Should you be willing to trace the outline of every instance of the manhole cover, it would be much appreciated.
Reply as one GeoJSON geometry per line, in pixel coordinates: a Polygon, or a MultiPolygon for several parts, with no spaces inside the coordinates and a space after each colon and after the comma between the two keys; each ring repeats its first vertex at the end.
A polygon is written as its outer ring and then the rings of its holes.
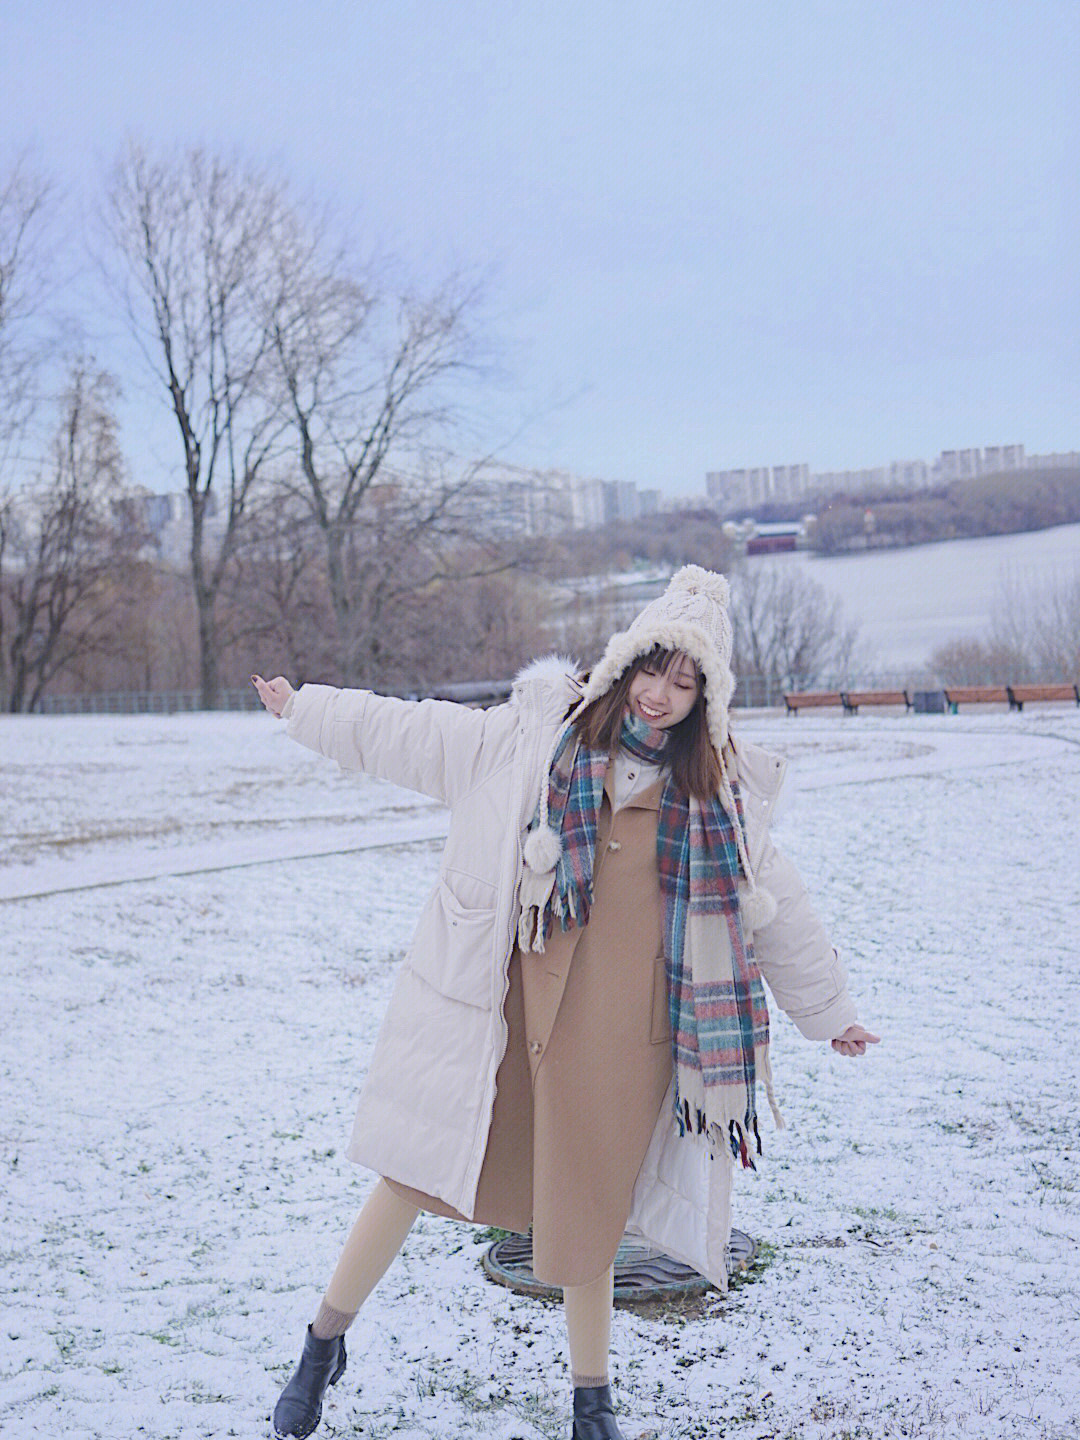
{"type": "MultiPolygon", "coordinates": [[[[653,1247],[639,1237],[625,1236],[615,1257],[615,1300],[630,1303],[697,1294],[710,1288],[708,1281],[688,1266],[653,1247]]],[[[521,1293],[547,1297],[561,1297],[561,1289],[538,1280],[531,1270],[532,1253],[531,1236],[510,1234],[494,1242],[483,1255],[482,1266],[489,1278],[521,1293]]],[[[727,1265],[729,1276],[748,1267],[757,1253],[757,1242],[744,1232],[733,1228],[727,1250],[727,1265]]]]}

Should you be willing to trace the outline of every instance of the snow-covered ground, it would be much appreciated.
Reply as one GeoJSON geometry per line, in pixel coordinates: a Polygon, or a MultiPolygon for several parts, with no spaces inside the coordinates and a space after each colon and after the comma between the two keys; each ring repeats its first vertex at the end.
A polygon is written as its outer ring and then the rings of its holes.
{"type": "MultiPolygon", "coordinates": [[[[436,865],[444,812],[428,801],[337,769],[292,744],[268,716],[0,719],[0,885],[3,1292],[0,1429],[14,1437],[260,1437],[353,1213],[373,1181],[341,1158],[355,1094],[399,958],[436,865]]],[[[616,1316],[613,1371],[627,1437],[861,1440],[900,1436],[1059,1439],[1080,1435],[1080,1089],[1077,816],[1080,811],[1080,713],[1049,706],[1020,715],[740,717],[744,732],[793,756],[794,796],[776,831],[800,865],[847,958],[864,1019],[885,1036],[872,1056],[852,1062],[805,1042],[777,1015],[773,1064],[789,1130],[767,1134],[761,1173],[739,1178],[735,1221],[775,1249],[760,1279],[683,1314],[616,1316]]],[[[560,1310],[489,1284],[478,1266],[484,1243],[472,1229],[425,1216],[351,1333],[349,1370],[329,1401],[321,1435],[553,1440],[567,1435],[568,1384],[560,1310]]]]}

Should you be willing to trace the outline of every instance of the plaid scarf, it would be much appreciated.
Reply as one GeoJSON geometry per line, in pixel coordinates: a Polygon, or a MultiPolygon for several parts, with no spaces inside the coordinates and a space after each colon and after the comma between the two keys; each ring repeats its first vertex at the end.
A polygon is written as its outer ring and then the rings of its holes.
{"type": "MultiPolygon", "coordinates": [[[[675,1080],[675,1114],[681,1135],[703,1135],[711,1154],[724,1140],[743,1165],[753,1168],[748,1136],[761,1154],[756,1105],[756,1079],[759,1066],[771,1101],[771,1082],[768,1065],[768,1019],[763,986],[750,943],[744,937],[739,902],[739,858],[735,826],[744,824],[737,784],[732,782],[737,814],[730,817],[718,797],[702,801],[679,792],[670,776],[661,795],[657,832],[658,873],[665,902],[665,945],[675,1080]]],[[[593,900],[593,869],[597,828],[609,755],[584,747],[572,726],[561,739],[548,774],[548,823],[562,844],[547,902],[537,906],[532,948],[541,951],[557,920],[564,931],[587,924],[593,900]]],[[[620,740],[623,747],[646,763],[662,765],[670,735],[629,714],[624,719],[620,740]]],[[[531,930],[523,915],[523,935],[531,930]]],[[[531,827],[539,824],[539,805],[531,827]]]]}

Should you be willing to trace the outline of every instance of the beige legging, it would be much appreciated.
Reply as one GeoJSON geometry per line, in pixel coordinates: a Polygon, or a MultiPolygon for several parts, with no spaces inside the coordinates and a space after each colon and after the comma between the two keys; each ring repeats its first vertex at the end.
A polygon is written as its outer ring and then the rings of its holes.
{"type": "MultiPolygon", "coordinates": [[[[324,1305],[348,1318],[358,1311],[401,1248],[419,1212],[417,1207],[400,1197],[380,1179],[361,1210],[349,1234],[325,1295],[324,1305]]],[[[607,1380],[613,1298],[613,1265],[590,1284],[564,1288],[564,1305],[573,1378],[576,1385],[600,1385],[607,1380]]]]}

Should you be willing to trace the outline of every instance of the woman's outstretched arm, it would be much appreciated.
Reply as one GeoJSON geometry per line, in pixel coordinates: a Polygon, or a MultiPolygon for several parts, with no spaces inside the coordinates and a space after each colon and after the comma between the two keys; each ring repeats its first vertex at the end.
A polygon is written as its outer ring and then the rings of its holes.
{"type": "Polygon", "coordinates": [[[307,683],[297,692],[283,676],[268,682],[257,676],[251,677],[267,709],[287,720],[289,737],[337,762],[344,770],[360,770],[427,795],[449,805],[473,788],[485,773],[511,760],[518,722],[507,704],[482,710],[443,700],[409,701],[368,692],[307,683]]]}

